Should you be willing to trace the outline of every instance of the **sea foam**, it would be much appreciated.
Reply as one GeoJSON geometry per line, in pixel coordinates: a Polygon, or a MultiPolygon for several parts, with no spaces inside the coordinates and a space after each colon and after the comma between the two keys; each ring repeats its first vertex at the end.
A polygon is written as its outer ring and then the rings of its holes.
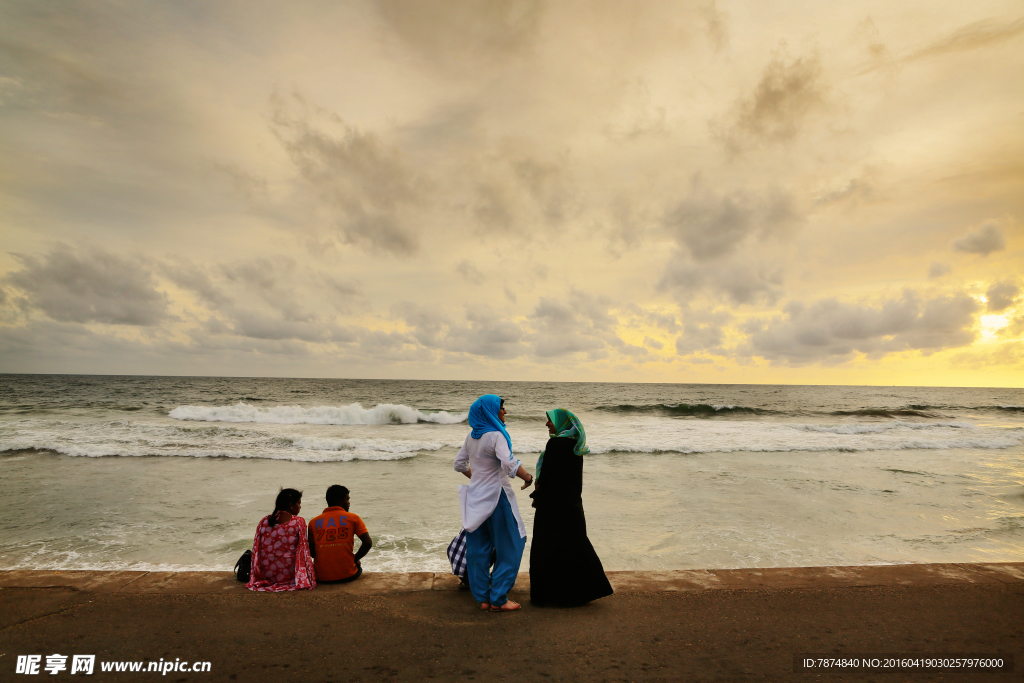
{"type": "Polygon", "coordinates": [[[303,407],[297,405],[266,408],[258,408],[247,403],[240,402],[230,406],[179,406],[169,412],[169,417],[181,420],[246,423],[283,424],[364,425],[432,423],[443,424],[456,424],[466,420],[467,413],[426,412],[403,405],[381,404],[368,409],[357,403],[341,406],[325,406],[303,407]]]}

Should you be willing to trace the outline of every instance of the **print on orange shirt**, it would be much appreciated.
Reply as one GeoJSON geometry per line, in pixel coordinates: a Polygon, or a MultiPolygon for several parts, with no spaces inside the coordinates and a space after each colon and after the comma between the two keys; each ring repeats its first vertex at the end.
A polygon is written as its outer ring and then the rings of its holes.
{"type": "Polygon", "coordinates": [[[334,581],[352,577],[357,570],[354,560],[354,539],[367,532],[365,525],[358,515],[347,511],[339,506],[327,507],[322,514],[310,520],[309,525],[310,535],[314,542],[316,556],[314,562],[317,581],[334,581]]]}

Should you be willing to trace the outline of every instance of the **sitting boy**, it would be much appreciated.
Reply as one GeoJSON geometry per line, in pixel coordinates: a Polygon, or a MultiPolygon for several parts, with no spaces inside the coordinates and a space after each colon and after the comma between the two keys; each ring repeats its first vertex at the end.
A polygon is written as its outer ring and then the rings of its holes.
{"type": "Polygon", "coordinates": [[[318,516],[311,519],[308,524],[308,541],[310,553],[313,557],[317,582],[347,582],[356,580],[362,573],[360,561],[372,547],[372,540],[361,518],[356,514],[349,512],[350,492],[345,486],[333,485],[327,489],[326,496],[328,507],[318,516]],[[353,555],[354,539],[357,535],[362,543],[358,551],[353,555]]]}

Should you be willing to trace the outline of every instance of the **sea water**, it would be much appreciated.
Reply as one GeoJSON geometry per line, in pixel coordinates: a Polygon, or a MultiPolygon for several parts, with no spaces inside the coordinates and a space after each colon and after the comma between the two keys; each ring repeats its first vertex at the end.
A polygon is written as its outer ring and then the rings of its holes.
{"type": "MultiPolygon", "coordinates": [[[[257,521],[269,512],[281,486],[304,490],[302,516],[308,519],[325,508],[324,491],[333,483],[351,488],[352,510],[362,516],[376,544],[363,563],[368,571],[446,571],[445,548],[460,528],[457,486],[467,481],[451,466],[469,429],[465,418],[472,400],[487,392],[506,398],[508,428],[517,455],[531,471],[547,438],[544,410],[559,406],[575,411],[586,427],[591,454],[584,457],[584,500],[590,537],[607,570],[670,569],[1024,560],[1024,389],[498,382],[0,375],[0,569],[229,569],[251,542],[257,521]]],[[[526,491],[517,500],[529,532],[533,517],[526,491]]]]}

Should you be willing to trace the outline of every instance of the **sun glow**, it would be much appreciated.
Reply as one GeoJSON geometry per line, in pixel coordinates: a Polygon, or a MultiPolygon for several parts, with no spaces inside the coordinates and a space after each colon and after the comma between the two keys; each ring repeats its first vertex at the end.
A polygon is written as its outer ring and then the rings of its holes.
{"type": "Polygon", "coordinates": [[[979,328],[982,339],[987,340],[995,340],[997,336],[997,332],[1008,324],[1009,321],[1007,315],[983,315],[979,317],[979,328]]]}

